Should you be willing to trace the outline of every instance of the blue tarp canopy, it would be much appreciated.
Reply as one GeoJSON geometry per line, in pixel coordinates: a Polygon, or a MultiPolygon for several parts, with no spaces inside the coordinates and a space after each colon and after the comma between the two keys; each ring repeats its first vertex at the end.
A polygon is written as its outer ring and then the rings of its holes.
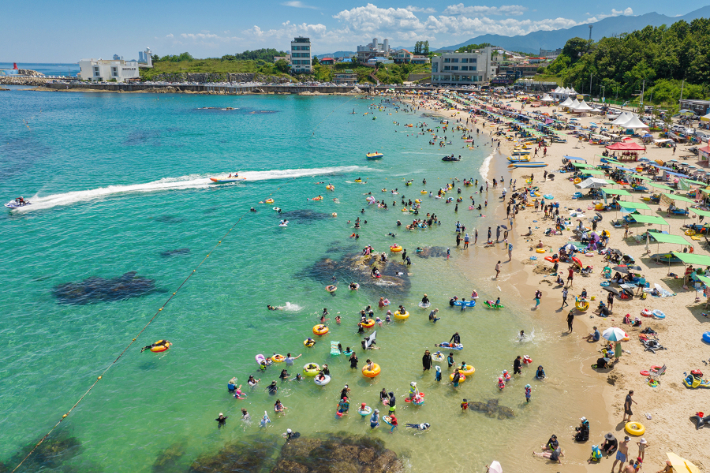
{"type": "Polygon", "coordinates": [[[661,166],[656,163],[648,163],[651,165],[659,169],[661,169],[667,171],[673,171],[673,169],[667,167],[661,166]]]}
{"type": "Polygon", "coordinates": [[[666,171],[666,174],[669,174],[674,176],[686,178],[688,177],[687,175],[674,172],[666,171]]]}
{"type": "Polygon", "coordinates": [[[627,168],[621,167],[617,167],[617,169],[618,169],[629,172],[636,172],[636,170],[634,169],[627,168]]]}
{"type": "Polygon", "coordinates": [[[586,160],[582,158],[576,157],[566,156],[565,154],[564,158],[565,158],[572,161],[585,161],[586,163],[586,160]]]}

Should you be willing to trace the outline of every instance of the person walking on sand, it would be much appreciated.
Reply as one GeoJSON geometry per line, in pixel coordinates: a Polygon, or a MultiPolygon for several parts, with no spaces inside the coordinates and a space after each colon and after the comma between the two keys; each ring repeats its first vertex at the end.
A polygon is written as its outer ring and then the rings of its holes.
{"type": "Polygon", "coordinates": [[[533,309],[537,309],[539,307],[540,301],[542,294],[540,290],[538,290],[540,289],[536,290],[534,299],[535,301],[535,308],[533,309]]]}
{"type": "Polygon", "coordinates": [[[633,413],[631,409],[633,403],[637,403],[632,398],[634,391],[631,389],[625,399],[624,408],[624,414],[621,422],[631,422],[631,417],[633,413]],[[627,418],[628,415],[628,420],[627,418]]]}
{"type": "Polygon", "coordinates": [[[501,267],[500,268],[501,261],[498,261],[495,267],[496,274],[494,279],[498,279],[501,267]]]}
{"type": "Polygon", "coordinates": [[[627,459],[630,436],[625,436],[624,441],[619,444],[618,450],[613,464],[611,470],[613,472],[617,462],[620,462],[619,473],[621,473],[625,463],[627,459]]]}
{"type": "Polygon", "coordinates": [[[508,246],[508,252],[509,260],[507,261],[511,261],[512,259],[512,253],[513,247],[512,243],[509,243],[508,246]]]}
{"type": "Polygon", "coordinates": [[[574,316],[574,312],[572,311],[570,311],[567,316],[567,322],[569,333],[572,333],[573,329],[574,316]]]}
{"type": "Polygon", "coordinates": [[[568,270],[568,275],[567,279],[568,287],[572,287],[573,283],[574,275],[574,271],[573,267],[570,267],[568,270]]]}
{"type": "Polygon", "coordinates": [[[569,305],[567,301],[568,293],[568,291],[566,287],[563,287],[562,294],[562,304],[561,308],[565,308],[564,307],[569,305]]]}

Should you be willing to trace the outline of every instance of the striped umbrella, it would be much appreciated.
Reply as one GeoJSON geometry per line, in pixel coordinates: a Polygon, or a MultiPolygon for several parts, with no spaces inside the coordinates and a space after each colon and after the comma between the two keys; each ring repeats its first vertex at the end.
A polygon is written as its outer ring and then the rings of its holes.
{"type": "Polygon", "coordinates": [[[628,341],[629,337],[623,330],[617,327],[612,327],[605,330],[602,334],[603,338],[607,340],[615,342],[620,341],[628,341]]]}

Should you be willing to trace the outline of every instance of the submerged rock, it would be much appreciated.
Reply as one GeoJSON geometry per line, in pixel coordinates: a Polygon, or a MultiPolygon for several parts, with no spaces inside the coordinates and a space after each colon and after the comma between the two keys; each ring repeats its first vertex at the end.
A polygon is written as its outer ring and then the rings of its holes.
{"type": "Polygon", "coordinates": [[[181,442],[175,442],[159,454],[152,466],[152,471],[155,473],[171,472],[178,471],[178,461],[185,455],[186,449],[186,445],[181,442]]]}
{"type": "Polygon", "coordinates": [[[193,473],[250,472],[256,473],[268,470],[273,463],[273,459],[278,452],[280,438],[274,437],[263,438],[249,437],[241,441],[227,445],[216,454],[206,454],[201,456],[190,465],[189,472],[193,473]]]}
{"type": "Polygon", "coordinates": [[[69,283],[55,286],[52,291],[58,302],[68,304],[84,304],[105,301],[116,301],[146,295],[155,291],[155,280],[139,276],[134,272],[128,272],[123,275],[112,279],[106,279],[99,277],[92,277],[76,283],[69,283]]]}
{"type": "MultiPolygon", "coordinates": [[[[66,464],[82,452],[82,445],[79,439],[70,435],[65,429],[52,434],[40,445],[36,448],[31,456],[27,459],[17,471],[22,473],[35,472],[43,470],[74,471],[72,467],[66,464]]],[[[36,442],[26,446],[9,459],[8,463],[11,467],[6,471],[12,471],[12,468],[18,465],[35,446],[36,442]]],[[[102,471],[99,467],[93,464],[94,471],[102,471]]]]}
{"type": "Polygon", "coordinates": [[[161,252],[159,256],[166,257],[170,257],[180,255],[185,255],[190,253],[190,249],[188,248],[179,248],[181,249],[170,250],[161,252]]]}
{"type": "Polygon", "coordinates": [[[483,412],[487,417],[500,419],[501,420],[515,417],[514,411],[508,407],[500,405],[497,399],[492,399],[485,402],[479,402],[477,401],[469,402],[469,409],[474,411],[483,412]]]}
{"type": "Polygon", "coordinates": [[[310,438],[302,437],[287,442],[282,449],[276,465],[270,473],[309,473],[313,472],[354,473],[396,473],[404,471],[403,465],[394,452],[384,448],[384,442],[368,437],[347,436],[346,434],[337,434],[322,438],[310,438]]]}
{"type": "Polygon", "coordinates": [[[413,253],[418,257],[427,259],[433,257],[439,257],[446,258],[447,254],[446,248],[438,246],[432,247],[421,247],[422,251],[413,253]]]}
{"type": "Polygon", "coordinates": [[[314,211],[309,209],[301,209],[299,210],[294,210],[286,212],[274,213],[274,215],[280,219],[285,219],[293,222],[304,223],[310,223],[321,220],[329,219],[333,218],[332,215],[327,213],[314,211]]]}
{"type": "Polygon", "coordinates": [[[388,295],[393,294],[397,295],[408,292],[412,286],[407,273],[407,267],[400,262],[389,260],[385,263],[379,261],[379,255],[364,256],[359,254],[347,254],[338,259],[324,258],[318,261],[311,267],[305,270],[302,275],[313,278],[324,284],[330,284],[333,276],[335,275],[343,289],[347,289],[347,285],[352,281],[360,284],[361,289],[366,288],[388,295]],[[375,264],[382,277],[378,278],[371,277],[372,269],[375,264]]]}

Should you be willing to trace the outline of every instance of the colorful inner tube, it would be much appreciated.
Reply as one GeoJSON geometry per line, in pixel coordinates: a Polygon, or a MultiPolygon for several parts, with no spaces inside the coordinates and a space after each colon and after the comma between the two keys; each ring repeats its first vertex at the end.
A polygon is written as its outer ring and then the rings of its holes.
{"type": "Polygon", "coordinates": [[[400,252],[403,250],[402,246],[398,245],[394,245],[390,246],[390,251],[393,252],[400,252]]]}
{"type": "Polygon", "coordinates": [[[473,375],[475,373],[475,369],[473,366],[469,365],[465,365],[465,367],[459,367],[459,372],[464,375],[469,376],[473,375]]]}
{"type": "Polygon", "coordinates": [[[150,349],[151,352],[158,353],[166,351],[172,346],[171,342],[164,340],[158,340],[160,341],[156,341],[150,349]]]}
{"type": "Polygon", "coordinates": [[[589,306],[589,302],[585,300],[576,300],[575,305],[576,308],[581,311],[585,311],[588,310],[589,306]]]}
{"type": "Polygon", "coordinates": [[[313,333],[316,335],[323,335],[327,334],[329,330],[327,326],[323,325],[317,325],[313,327],[313,333]]]}
{"type": "Polygon", "coordinates": [[[314,363],[309,363],[304,366],[303,373],[305,376],[314,377],[317,375],[320,370],[320,368],[318,364],[314,363]]]}
{"type": "Polygon", "coordinates": [[[283,362],[285,359],[284,355],[276,354],[272,356],[271,359],[273,362],[278,363],[283,362]]]}
{"type": "Polygon", "coordinates": [[[381,369],[379,365],[375,363],[373,363],[373,368],[370,370],[367,369],[367,364],[364,368],[363,366],[362,372],[363,376],[367,377],[368,378],[373,378],[379,375],[381,371],[381,369]]]}
{"type": "MultiPolygon", "coordinates": [[[[459,383],[463,383],[466,379],[466,377],[465,375],[461,373],[459,381],[459,383]]],[[[453,373],[449,375],[451,381],[453,382],[454,375],[453,373]]]]}
{"type": "Polygon", "coordinates": [[[637,422],[630,422],[625,425],[625,430],[628,434],[636,436],[640,436],[644,434],[646,429],[643,425],[637,422]]]}
{"type": "Polygon", "coordinates": [[[409,318],[410,315],[408,311],[406,311],[403,313],[399,312],[401,311],[395,311],[394,314],[395,319],[401,320],[405,320],[409,318]]]}
{"type": "Polygon", "coordinates": [[[365,328],[371,328],[375,326],[375,321],[372,319],[367,319],[366,322],[362,322],[362,326],[365,328]]]}

